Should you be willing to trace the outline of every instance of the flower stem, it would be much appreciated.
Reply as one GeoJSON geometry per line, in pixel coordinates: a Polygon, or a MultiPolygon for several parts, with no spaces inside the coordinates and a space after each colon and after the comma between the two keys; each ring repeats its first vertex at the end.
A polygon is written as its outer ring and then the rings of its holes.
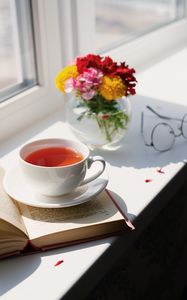
{"type": "Polygon", "coordinates": [[[103,127],[106,138],[107,141],[110,142],[112,141],[112,138],[108,130],[107,121],[108,120],[101,120],[103,121],[102,124],[103,122],[103,127]]]}
{"type": "Polygon", "coordinates": [[[105,137],[108,142],[111,142],[112,140],[111,136],[108,130],[108,127],[106,123],[106,120],[104,120],[100,119],[97,115],[96,118],[96,120],[101,131],[101,133],[102,131],[105,137]]]}

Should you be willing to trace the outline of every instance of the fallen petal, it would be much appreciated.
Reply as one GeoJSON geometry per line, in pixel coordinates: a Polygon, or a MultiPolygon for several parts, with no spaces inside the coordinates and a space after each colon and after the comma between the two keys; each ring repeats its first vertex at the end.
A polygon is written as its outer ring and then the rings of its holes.
{"type": "Polygon", "coordinates": [[[166,174],[165,173],[162,169],[163,168],[159,168],[158,170],[157,168],[157,172],[162,174],[166,174]]]}
{"type": "Polygon", "coordinates": [[[54,266],[58,266],[63,263],[63,260],[60,260],[56,262],[54,266]]]}
{"type": "Polygon", "coordinates": [[[152,179],[146,179],[145,182],[147,183],[152,182],[152,179]]]}

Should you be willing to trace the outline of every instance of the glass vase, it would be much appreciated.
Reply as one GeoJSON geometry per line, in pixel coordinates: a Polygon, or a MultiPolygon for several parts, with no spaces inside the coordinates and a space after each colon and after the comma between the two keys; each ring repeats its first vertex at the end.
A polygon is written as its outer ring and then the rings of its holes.
{"type": "Polygon", "coordinates": [[[124,136],[128,130],[131,119],[131,105],[130,101],[127,97],[123,97],[116,102],[117,111],[103,114],[103,113],[96,114],[94,113],[88,113],[88,109],[84,103],[80,103],[75,97],[68,100],[66,108],[66,120],[70,128],[78,139],[89,146],[91,149],[98,148],[111,148],[118,143],[124,136]]]}

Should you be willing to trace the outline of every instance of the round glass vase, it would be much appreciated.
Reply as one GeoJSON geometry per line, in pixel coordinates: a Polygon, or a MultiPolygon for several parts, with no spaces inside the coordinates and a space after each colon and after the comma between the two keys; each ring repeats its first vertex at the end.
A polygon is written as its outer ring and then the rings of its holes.
{"type": "Polygon", "coordinates": [[[119,143],[119,141],[123,138],[127,131],[131,120],[131,103],[127,97],[123,97],[119,99],[116,102],[117,111],[103,114],[101,113],[98,114],[89,112],[87,106],[74,97],[67,101],[66,110],[66,120],[70,128],[78,139],[89,146],[91,148],[111,148],[119,143]]]}

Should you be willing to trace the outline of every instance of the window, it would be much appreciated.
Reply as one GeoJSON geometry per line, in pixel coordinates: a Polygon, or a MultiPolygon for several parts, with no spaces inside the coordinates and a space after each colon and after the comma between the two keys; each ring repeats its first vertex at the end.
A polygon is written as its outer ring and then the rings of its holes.
{"type": "Polygon", "coordinates": [[[95,0],[95,14],[96,22],[95,20],[96,40],[96,50],[99,51],[107,50],[128,42],[144,34],[183,18],[185,10],[185,1],[183,0],[139,0],[95,0]]]}
{"type": "Polygon", "coordinates": [[[0,66],[1,64],[0,73],[0,101],[3,101],[24,90],[35,85],[37,81],[36,77],[35,58],[33,38],[33,32],[31,16],[31,4],[29,0],[20,1],[12,0],[1,0],[0,3],[0,66]]]}
{"type": "Polygon", "coordinates": [[[124,52],[129,64],[136,66],[147,66],[148,62],[163,57],[162,55],[168,55],[172,50],[175,51],[178,46],[185,43],[187,32],[186,7],[186,0],[88,0],[72,0],[71,3],[73,26],[72,25],[74,40],[75,55],[79,55],[91,52],[112,56],[116,60],[124,60],[124,52]]]}

